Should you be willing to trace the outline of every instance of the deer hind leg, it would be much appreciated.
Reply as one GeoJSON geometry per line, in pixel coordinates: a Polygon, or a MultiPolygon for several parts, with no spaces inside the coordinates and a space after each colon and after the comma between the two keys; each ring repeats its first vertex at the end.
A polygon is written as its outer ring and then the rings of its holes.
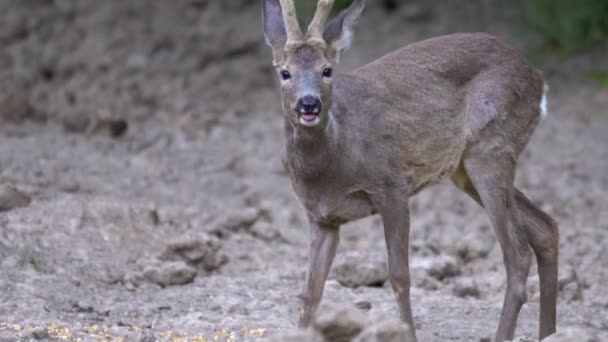
{"type": "MultiPolygon", "coordinates": [[[[540,281],[541,300],[540,307],[540,319],[539,338],[541,339],[555,332],[556,322],[557,273],[558,249],[559,245],[558,236],[558,227],[555,221],[526,198],[522,192],[515,188],[515,201],[528,241],[536,256],[540,281]]],[[[466,193],[479,204],[483,206],[480,196],[475,188],[462,164],[451,178],[459,189],[466,193]]]]}
{"type": "MultiPolygon", "coordinates": [[[[491,151],[480,145],[478,147],[469,149],[462,161],[465,173],[468,177],[464,189],[469,189],[486,210],[494,229],[502,250],[507,276],[507,286],[500,321],[495,337],[495,341],[511,340],[514,334],[520,309],[526,300],[526,281],[530,266],[531,258],[527,235],[520,221],[519,212],[515,203],[513,181],[515,169],[515,160],[509,152],[491,151]]],[[[463,184],[461,175],[461,179],[455,179],[456,184],[463,184]]]]}
{"type": "Polygon", "coordinates": [[[559,235],[557,223],[548,215],[538,208],[529,200],[525,196],[521,191],[515,189],[515,200],[526,230],[527,237],[530,244],[535,253],[537,261],[540,285],[540,316],[539,339],[543,339],[556,331],[556,312],[557,290],[559,235]]]}

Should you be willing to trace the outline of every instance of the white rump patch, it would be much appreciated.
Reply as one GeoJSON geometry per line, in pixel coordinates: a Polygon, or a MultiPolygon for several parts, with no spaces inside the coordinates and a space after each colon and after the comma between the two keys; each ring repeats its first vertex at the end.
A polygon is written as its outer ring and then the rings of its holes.
{"type": "Polygon", "coordinates": [[[545,117],[548,115],[547,100],[547,93],[549,88],[547,84],[545,83],[544,85],[544,89],[542,99],[540,103],[541,116],[544,118],[545,117]]]}

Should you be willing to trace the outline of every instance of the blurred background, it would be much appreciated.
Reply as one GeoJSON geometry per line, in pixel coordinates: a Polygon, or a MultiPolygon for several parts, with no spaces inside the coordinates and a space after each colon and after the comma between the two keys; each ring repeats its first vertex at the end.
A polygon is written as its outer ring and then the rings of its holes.
{"type": "MultiPolygon", "coordinates": [[[[308,241],[306,221],[280,162],[283,145],[279,95],[270,53],[262,34],[260,1],[254,0],[79,0],[0,0],[0,304],[0,338],[75,338],[79,336],[124,340],[209,339],[247,341],[294,327],[297,317],[297,296],[303,283],[308,241]]],[[[543,120],[521,159],[516,185],[560,223],[561,237],[559,327],[606,337],[608,301],[605,289],[608,275],[608,0],[473,0],[467,1],[369,0],[351,50],[345,53],[338,70],[346,72],[409,43],[443,34],[478,31],[493,33],[525,55],[545,76],[549,85],[549,117],[543,120]]],[[[499,249],[485,213],[449,183],[442,183],[412,200],[412,296],[417,327],[421,341],[478,341],[493,335],[504,293],[504,273],[499,249]]],[[[386,279],[384,242],[379,218],[373,217],[345,226],[336,262],[323,301],[356,305],[372,316],[399,315],[386,279]]],[[[528,282],[529,301],[520,315],[518,336],[536,336],[538,308],[538,283],[534,266],[528,282]]],[[[297,1],[303,24],[313,13],[315,1],[297,1]]],[[[336,12],[352,1],[336,0],[336,12]]]]}

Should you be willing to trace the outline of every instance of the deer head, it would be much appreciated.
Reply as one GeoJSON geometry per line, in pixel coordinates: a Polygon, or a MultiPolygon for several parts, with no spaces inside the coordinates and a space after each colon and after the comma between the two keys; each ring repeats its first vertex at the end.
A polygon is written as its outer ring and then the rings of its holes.
{"type": "Polygon", "coordinates": [[[360,16],[364,7],[364,0],[355,0],[349,8],[343,11],[326,25],[330,13],[333,6],[333,0],[318,0],[317,9],[305,36],[301,31],[296,14],[294,0],[263,0],[263,12],[264,32],[266,41],[273,51],[274,64],[280,79],[283,112],[292,123],[302,125],[306,127],[315,127],[328,121],[328,112],[331,107],[331,103],[333,87],[332,79],[333,73],[332,65],[338,63],[340,53],[349,46],[352,40],[354,25],[360,16]]]}

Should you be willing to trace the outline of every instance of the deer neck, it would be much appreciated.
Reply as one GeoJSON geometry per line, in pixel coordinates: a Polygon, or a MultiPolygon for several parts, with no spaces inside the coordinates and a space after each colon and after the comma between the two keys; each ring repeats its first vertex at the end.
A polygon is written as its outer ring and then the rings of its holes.
{"type": "Polygon", "coordinates": [[[318,175],[323,172],[333,163],[332,157],[336,144],[335,123],[330,110],[327,114],[327,118],[320,124],[314,127],[306,127],[298,124],[288,119],[285,120],[285,130],[287,158],[291,171],[302,178],[313,177],[318,175]]]}

